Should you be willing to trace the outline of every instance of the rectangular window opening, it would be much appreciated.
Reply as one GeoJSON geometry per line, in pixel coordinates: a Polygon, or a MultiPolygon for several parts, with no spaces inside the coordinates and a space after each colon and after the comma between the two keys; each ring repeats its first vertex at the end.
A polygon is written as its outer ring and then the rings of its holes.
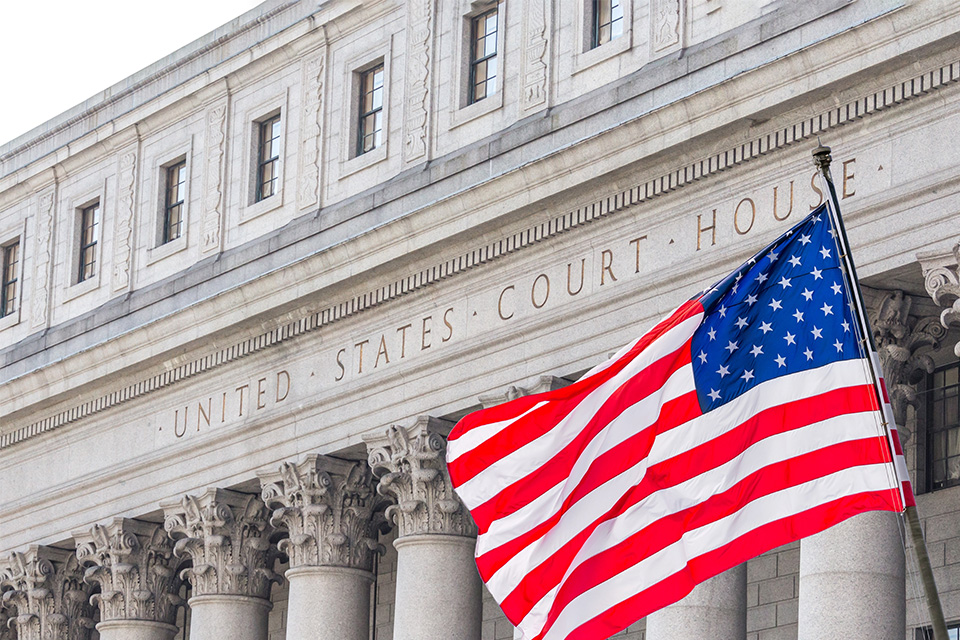
{"type": "Polygon", "coordinates": [[[960,375],[960,363],[955,363],[937,370],[929,377],[927,413],[926,451],[927,461],[927,485],[931,491],[960,485],[960,375]]]}
{"type": "Polygon", "coordinates": [[[471,22],[469,89],[469,103],[473,104],[497,92],[498,72],[497,47],[498,43],[498,8],[491,10],[473,18],[471,22]]]}
{"type": "Polygon", "coordinates": [[[259,202],[277,193],[279,186],[280,142],[281,124],[280,113],[258,124],[258,157],[255,201],[259,202]]]}
{"type": "Polygon", "coordinates": [[[0,287],[0,317],[5,317],[15,312],[17,303],[17,288],[19,264],[19,239],[2,247],[2,281],[0,287]]]}
{"type": "Polygon", "coordinates": [[[592,49],[616,39],[623,35],[623,11],[621,0],[593,0],[593,36],[592,49]]]}
{"type": "Polygon", "coordinates": [[[186,182],[186,161],[183,160],[165,168],[165,186],[164,211],[161,244],[165,244],[180,237],[182,233],[183,213],[186,182]]]}
{"type": "Polygon", "coordinates": [[[357,150],[357,157],[382,146],[383,112],[384,73],[384,67],[382,63],[360,74],[360,93],[357,150]]]}
{"type": "Polygon", "coordinates": [[[96,275],[96,249],[97,245],[100,219],[100,204],[97,202],[81,210],[80,217],[79,268],[77,282],[83,282],[96,275]]]}

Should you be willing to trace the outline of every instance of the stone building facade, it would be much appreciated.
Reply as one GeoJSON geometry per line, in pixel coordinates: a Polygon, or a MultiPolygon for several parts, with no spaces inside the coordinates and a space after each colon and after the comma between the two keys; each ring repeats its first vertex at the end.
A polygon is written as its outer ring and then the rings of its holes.
{"type": "MultiPolygon", "coordinates": [[[[269,0],[250,12],[0,149],[0,636],[3,640],[182,639],[489,640],[514,637],[514,630],[481,586],[472,559],[473,524],[452,492],[442,464],[446,433],[468,411],[570,382],[794,223],[823,200],[809,153],[820,138],[835,149],[833,169],[915,482],[926,535],[948,622],[960,622],[960,364],[960,257],[956,227],[960,208],[960,4],[952,0],[406,0],[269,0]]],[[[708,637],[759,640],[847,637],[914,639],[928,621],[895,520],[869,513],[823,534],[767,553],[709,582],[685,600],[617,636],[655,640],[708,637]]]]}

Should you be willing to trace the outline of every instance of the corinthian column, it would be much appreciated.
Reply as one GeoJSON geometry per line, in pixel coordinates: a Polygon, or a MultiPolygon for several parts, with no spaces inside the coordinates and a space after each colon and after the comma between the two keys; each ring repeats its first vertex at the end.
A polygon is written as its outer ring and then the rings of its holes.
{"type": "Polygon", "coordinates": [[[178,594],[181,582],[176,573],[176,560],[173,556],[173,544],[161,525],[119,518],[105,526],[95,525],[89,532],[73,534],[77,545],[76,555],[80,562],[88,567],[83,578],[86,582],[99,584],[101,590],[91,598],[100,608],[100,623],[96,626],[102,640],[171,640],[178,630],[176,626],[177,608],[183,603],[178,594]]]}
{"type": "Polygon", "coordinates": [[[280,542],[280,550],[288,554],[291,568],[285,573],[289,583],[286,640],[368,640],[369,635],[373,553],[378,551],[373,513],[377,501],[369,468],[365,463],[349,462],[321,455],[308,455],[300,464],[284,463],[277,472],[258,472],[262,486],[262,499],[272,509],[271,525],[289,530],[289,538],[280,542]]]}
{"type": "Polygon", "coordinates": [[[411,427],[391,426],[382,435],[366,436],[370,465],[380,478],[377,492],[396,501],[385,513],[397,526],[397,538],[394,543],[398,556],[393,640],[479,640],[482,615],[480,582],[474,559],[475,527],[469,514],[454,492],[445,465],[445,436],[450,430],[450,422],[422,416],[411,427]]]}
{"type": "Polygon", "coordinates": [[[81,568],[73,552],[44,546],[31,546],[25,553],[13,552],[0,573],[0,587],[3,591],[3,605],[16,611],[16,616],[11,619],[18,640],[89,640],[94,625],[93,618],[94,611],[89,602],[91,587],[83,581],[81,568]]]}
{"type": "Polygon", "coordinates": [[[193,595],[188,603],[191,609],[190,640],[264,640],[267,636],[271,584],[281,580],[273,571],[275,555],[268,542],[272,530],[267,521],[267,509],[258,496],[219,489],[209,489],[199,497],[187,496],[180,502],[161,504],[165,514],[165,528],[176,541],[174,555],[191,558],[194,566],[183,571],[182,576],[189,580],[193,588],[193,595]]]}

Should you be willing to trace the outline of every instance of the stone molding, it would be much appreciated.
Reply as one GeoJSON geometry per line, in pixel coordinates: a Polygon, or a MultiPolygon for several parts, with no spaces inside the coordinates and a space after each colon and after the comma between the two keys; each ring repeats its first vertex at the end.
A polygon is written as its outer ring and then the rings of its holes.
{"type": "Polygon", "coordinates": [[[445,459],[446,442],[445,437],[452,425],[446,420],[421,415],[411,427],[392,425],[380,434],[363,436],[367,446],[369,463],[375,474],[379,476],[378,492],[396,502],[386,509],[386,517],[397,526],[398,538],[422,534],[438,534],[460,536],[476,536],[476,528],[469,513],[454,492],[447,470],[445,459]]]}
{"type": "Polygon", "coordinates": [[[87,567],[84,576],[84,582],[100,584],[100,593],[93,595],[92,602],[100,607],[100,622],[136,620],[176,625],[177,609],[183,602],[179,595],[181,581],[176,572],[177,560],[173,553],[173,544],[162,525],[121,518],[117,518],[106,525],[95,524],[88,532],[77,532],[72,536],[77,543],[76,555],[81,564],[87,567]]]}
{"type": "Polygon", "coordinates": [[[369,310],[407,294],[439,282],[612,214],[616,213],[799,142],[812,139],[818,134],[856,121],[915,99],[960,80],[960,60],[838,106],[785,127],[770,131],[748,141],[675,169],[630,188],[610,195],[558,216],[398,279],[388,284],[347,299],[266,332],[181,364],[88,401],[0,435],[0,449],[4,448],[195,376],[291,339],[369,310]]]}
{"type": "Polygon", "coordinates": [[[335,566],[372,571],[373,555],[378,552],[376,511],[379,501],[369,466],[362,462],[351,462],[312,453],[298,463],[283,463],[277,471],[257,473],[262,485],[261,498],[273,511],[269,521],[274,527],[287,529],[290,537],[279,542],[279,549],[289,556],[291,569],[308,566],[335,566]]]}
{"type": "Polygon", "coordinates": [[[907,407],[912,406],[915,410],[920,403],[918,384],[926,373],[931,373],[935,368],[933,360],[929,353],[940,348],[940,340],[946,335],[946,331],[935,316],[922,318],[910,315],[913,299],[901,290],[870,290],[863,288],[867,298],[868,314],[881,363],[888,393],[901,439],[905,444],[911,439],[912,433],[907,427],[907,407]]]}
{"type": "Polygon", "coordinates": [[[178,557],[189,557],[193,562],[193,567],[182,570],[181,578],[191,582],[194,596],[211,595],[237,595],[269,599],[271,584],[283,581],[273,570],[276,554],[270,545],[269,537],[273,531],[268,521],[268,511],[258,496],[221,489],[209,489],[197,497],[187,495],[181,501],[161,503],[165,516],[164,528],[175,541],[174,554],[178,557]]]}
{"type": "Polygon", "coordinates": [[[83,580],[82,571],[75,554],[71,551],[43,546],[31,546],[25,553],[13,552],[0,569],[0,589],[4,590],[2,601],[7,608],[16,610],[16,615],[9,620],[16,629],[15,637],[19,640],[88,640],[94,627],[94,611],[89,601],[92,587],[83,580]]]}

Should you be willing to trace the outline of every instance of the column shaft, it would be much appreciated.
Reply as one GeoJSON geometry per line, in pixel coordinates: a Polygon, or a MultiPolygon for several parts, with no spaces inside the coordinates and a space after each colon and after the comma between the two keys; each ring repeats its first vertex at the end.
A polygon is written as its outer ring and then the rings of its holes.
{"type": "Polygon", "coordinates": [[[683,599],[648,616],[646,623],[646,639],[651,640],[701,640],[706,637],[715,640],[743,640],[746,636],[746,564],[744,563],[700,584],[683,599]]]}
{"type": "Polygon", "coordinates": [[[203,595],[189,599],[191,611],[190,640],[265,640],[268,636],[268,616],[273,604],[261,598],[237,595],[203,595]]]}
{"type": "Polygon", "coordinates": [[[370,620],[370,590],[374,576],[368,571],[343,567],[307,566],[288,570],[286,576],[289,582],[289,593],[286,633],[287,640],[368,640],[370,620]]]}
{"type": "Polygon", "coordinates": [[[163,623],[140,620],[115,620],[99,623],[96,627],[101,640],[172,640],[178,631],[176,626],[163,623]]]}
{"type": "Polygon", "coordinates": [[[398,554],[395,615],[393,640],[478,640],[481,636],[482,609],[481,604],[481,585],[473,555],[475,539],[458,536],[435,535],[412,535],[397,539],[394,543],[398,554]]]}
{"type": "Polygon", "coordinates": [[[899,533],[896,514],[885,512],[871,512],[859,515],[816,535],[803,539],[801,543],[798,640],[820,640],[824,638],[870,638],[874,640],[902,640],[905,632],[905,598],[904,553],[899,533]]]}

